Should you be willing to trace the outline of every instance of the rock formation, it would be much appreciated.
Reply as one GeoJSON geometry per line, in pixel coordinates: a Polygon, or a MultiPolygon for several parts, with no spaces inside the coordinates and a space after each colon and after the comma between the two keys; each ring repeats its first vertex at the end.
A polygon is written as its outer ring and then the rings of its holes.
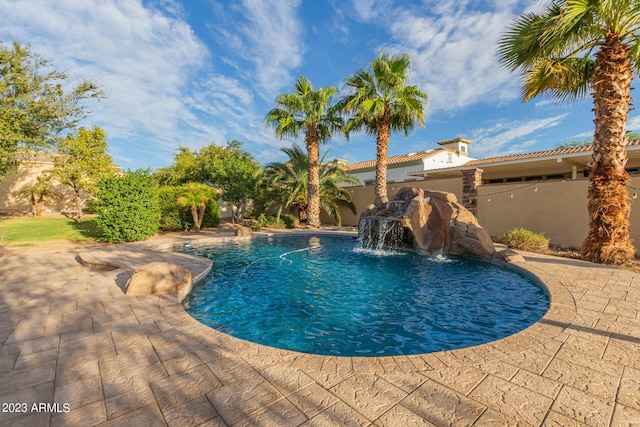
{"type": "Polygon", "coordinates": [[[145,265],[138,268],[129,279],[126,284],[125,293],[129,295],[140,295],[151,294],[155,295],[171,293],[178,293],[178,301],[182,301],[189,293],[192,287],[192,276],[190,270],[175,264],[164,262],[153,262],[145,265]]]}
{"type": "Polygon", "coordinates": [[[395,196],[379,198],[364,210],[360,218],[360,235],[363,240],[379,238],[384,246],[411,246],[421,253],[440,253],[454,255],[469,255],[489,259],[494,255],[495,249],[489,233],[480,226],[475,216],[457,201],[455,194],[408,187],[402,187],[395,196]]]}

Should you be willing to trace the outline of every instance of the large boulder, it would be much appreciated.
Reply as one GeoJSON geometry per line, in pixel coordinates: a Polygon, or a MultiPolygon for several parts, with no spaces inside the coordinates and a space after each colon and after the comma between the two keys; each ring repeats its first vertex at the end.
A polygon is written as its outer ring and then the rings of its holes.
{"type": "Polygon", "coordinates": [[[404,244],[412,246],[420,253],[440,253],[455,255],[469,255],[489,259],[494,255],[495,249],[491,238],[488,232],[480,226],[475,216],[462,205],[458,203],[454,194],[444,192],[424,190],[410,187],[405,187],[400,189],[396,195],[389,198],[387,203],[383,207],[380,199],[363,211],[361,218],[367,221],[383,221],[391,219],[397,219],[405,230],[404,237],[404,244]]]}
{"type": "Polygon", "coordinates": [[[190,270],[184,267],[175,264],[164,262],[154,262],[144,265],[138,268],[129,279],[126,284],[125,293],[129,295],[145,295],[150,294],[157,295],[162,294],[177,293],[179,301],[182,301],[190,292],[192,288],[192,276],[190,270]]]}

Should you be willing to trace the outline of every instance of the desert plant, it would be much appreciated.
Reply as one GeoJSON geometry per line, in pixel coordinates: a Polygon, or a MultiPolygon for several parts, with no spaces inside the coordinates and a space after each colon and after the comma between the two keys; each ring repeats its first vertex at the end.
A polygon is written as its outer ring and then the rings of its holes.
{"type": "Polygon", "coordinates": [[[543,233],[538,233],[518,227],[503,234],[495,240],[499,243],[505,244],[511,248],[527,251],[540,252],[548,251],[550,239],[546,238],[543,233]]]}

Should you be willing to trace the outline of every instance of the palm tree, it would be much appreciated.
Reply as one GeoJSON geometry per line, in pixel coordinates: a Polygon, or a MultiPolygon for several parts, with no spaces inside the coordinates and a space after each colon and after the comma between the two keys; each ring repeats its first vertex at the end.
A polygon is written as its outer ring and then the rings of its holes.
{"type": "Polygon", "coordinates": [[[320,87],[315,91],[309,79],[304,76],[300,76],[297,80],[294,93],[286,93],[278,95],[276,99],[277,106],[268,112],[266,119],[267,124],[274,128],[276,136],[281,139],[287,136],[295,138],[304,131],[306,147],[308,155],[308,193],[307,197],[308,213],[307,224],[312,227],[320,227],[320,220],[319,177],[318,173],[319,163],[319,144],[331,140],[332,133],[342,127],[343,123],[341,118],[330,110],[330,103],[337,90],[334,86],[320,87]]]}
{"type": "Polygon", "coordinates": [[[640,64],[640,44],[638,36],[640,28],[640,3],[636,0],[611,0],[591,1],[553,0],[542,13],[529,13],[518,17],[498,42],[498,54],[501,62],[512,71],[522,71],[523,103],[542,93],[548,93],[556,100],[561,101],[582,98],[591,93],[594,102],[595,124],[588,202],[591,229],[581,248],[584,258],[594,262],[612,264],[626,263],[634,256],[635,250],[630,241],[629,211],[630,207],[626,185],[631,180],[625,168],[627,160],[626,147],[628,140],[625,129],[630,102],[630,86],[640,64]]]}
{"type": "Polygon", "coordinates": [[[183,195],[177,199],[177,204],[180,206],[190,207],[194,223],[195,232],[199,233],[203,220],[207,202],[211,200],[214,196],[214,192],[212,188],[204,184],[193,182],[183,185],[183,195]]]}
{"type": "Polygon", "coordinates": [[[371,64],[372,73],[365,69],[361,69],[345,79],[345,83],[352,91],[338,103],[339,108],[344,112],[352,115],[345,128],[348,135],[351,131],[363,129],[368,134],[376,137],[376,183],[375,190],[376,196],[386,196],[387,155],[390,135],[391,131],[402,131],[406,137],[415,126],[416,122],[424,126],[424,111],[428,96],[415,86],[407,86],[411,65],[411,60],[408,54],[400,54],[392,56],[381,52],[379,57],[373,60],[371,64]]]}
{"type": "MultiPolygon", "coordinates": [[[[281,163],[271,163],[265,167],[265,178],[270,190],[270,196],[279,203],[278,218],[283,207],[290,207],[298,210],[301,222],[308,213],[307,197],[308,189],[308,157],[302,148],[295,144],[290,148],[281,149],[290,157],[288,161],[281,163]]],[[[341,184],[359,184],[358,180],[348,174],[338,166],[325,163],[326,152],[319,161],[319,203],[320,209],[326,212],[339,226],[341,225],[340,206],[348,207],[355,215],[356,211],[349,194],[344,188],[340,187],[341,184]]]]}

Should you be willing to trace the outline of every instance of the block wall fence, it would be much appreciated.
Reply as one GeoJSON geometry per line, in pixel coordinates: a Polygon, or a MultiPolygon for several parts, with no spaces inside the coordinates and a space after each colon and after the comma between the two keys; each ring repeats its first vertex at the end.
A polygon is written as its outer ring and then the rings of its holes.
{"type": "MultiPolygon", "coordinates": [[[[474,210],[481,225],[487,229],[492,236],[496,237],[516,227],[520,227],[537,232],[543,232],[553,244],[579,248],[588,233],[587,191],[589,183],[588,178],[571,180],[526,181],[500,184],[480,184],[478,174],[474,172],[463,178],[437,179],[389,184],[387,188],[388,195],[395,194],[400,187],[409,186],[425,189],[450,192],[456,195],[459,202],[474,210]],[[475,186],[475,194],[470,190],[475,186]],[[474,181],[472,186],[469,180],[474,181]]],[[[357,214],[353,215],[348,209],[341,208],[343,226],[357,226],[360,212],[374,200],[374,185],[351,187],[347,188],[357,209],[357,214]]],[[[628,189],[631,206],[630,220],[631,224],[631,236],[638,252],[640,252],[640,198],[633,199],[633,194],[637,191],[640,195],[640,176],[633,177],[628,189]]]]}

